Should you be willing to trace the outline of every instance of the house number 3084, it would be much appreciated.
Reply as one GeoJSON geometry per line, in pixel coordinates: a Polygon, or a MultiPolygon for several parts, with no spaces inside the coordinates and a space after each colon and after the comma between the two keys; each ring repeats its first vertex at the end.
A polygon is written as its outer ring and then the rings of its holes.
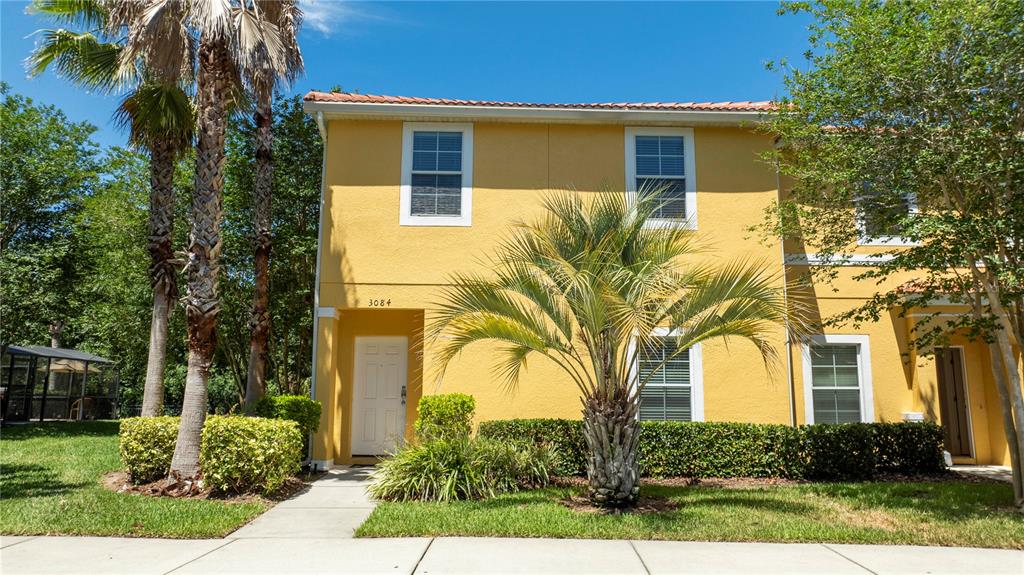
{"type": "Polygon", "coordinates": [[[391,299],[389,298],[387,299],[369,299],[369,307],[391,307],[391,299]]]}

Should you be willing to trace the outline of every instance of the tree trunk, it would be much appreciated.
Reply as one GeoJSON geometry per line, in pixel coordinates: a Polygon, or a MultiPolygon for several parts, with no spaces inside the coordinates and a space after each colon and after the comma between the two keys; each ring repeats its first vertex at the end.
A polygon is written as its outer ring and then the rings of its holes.
{"type": "Polygon", "coordinates": [[[151,257],[150,278],[154,301],[153,305],[147,367],[141,415],[146,417],[163,415],[164,380],[166,361],[166,346],[168,323],[177,295],[177,280],[172,242],[174,211],[174,193],[173,184],[175,152],[167,142],[157,142],[152,147],[150,160],[151,182],[148,249],[151,257]]]}
{"type": "Polygon", "coordinates": [[[191,227],[188,249],[187,278],[188,292],[185,302],[188,331],[189,360],[180,426],[170,469],[172,480],[181,481],[187,489],[194,485],[199,476],[199,449],[202,429],[207,410],[207,385],[215,348],[217,316],[220,310],[218,291],[219,260],[222,245],[220,236],[225,134],[227,116],[226,103],[228,96],[228,61],[225,41],[203,39],[198,50],[199,70],[197,81],[197,133],[195,187],[191,205],[191,227]]]}
{"type": "Polygon", "coordinates": [[[639,425],[636,415],[636,406],[625,397],[615,397],[603,400],[591,397],[584,401],[583,420],[584,436],[589,448],[587,467],[589,487],[588,494],[593,504],[603,507],[620,508],[635,504],[639,495],[639,474],[637,456],[639,425]]]}
{"type": "Polygon", "coordinates": [[[256,128],[256,152],[253,218],[254,228],[254,261],[255,283],[249,324],[251,336],[245,399],[245,413],[250,415],[254,413],[256,403],[263,397],[265,390],[267,348],[271,321],[269,311],[269,259],[272,246],[271,223],[271,209],[273,177],[271,90],[261,90],[254,119],[256,128]]]}
{"type": "Polygon", "coordinates": [[[1019,509],[1024,508],[1024,478],[1021,467],[1022,459],[1021,449],[1024,445],[1024,439],[1021,427],[1014,422],[1012,411],[1008,408],[1011,403],[1009,396],[1007,372],[1003,363],[1002,356],[997,343],[988,343],[992,370],[994,375],[997,390],[1001,403],[1000,408],[1011,461],[1012,481],[1015,507],[1019,509]]]}

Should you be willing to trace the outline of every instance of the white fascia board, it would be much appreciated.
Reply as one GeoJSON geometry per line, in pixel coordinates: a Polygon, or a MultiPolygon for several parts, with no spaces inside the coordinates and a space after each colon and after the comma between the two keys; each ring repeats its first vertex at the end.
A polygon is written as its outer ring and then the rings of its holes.
{"type": "Polygon", "coordinates": [[[339,102],[303,102],[303,110],[310,114],[322,113],[328,118],[366,117],[408,119],[455,119],[459,120],[476,119],[534,122],[601,123],[670,123],[692,125],[740,125],[760,122],[764,113],[757,111],[648,110],[594,109],[441,105],[339,102]]]}

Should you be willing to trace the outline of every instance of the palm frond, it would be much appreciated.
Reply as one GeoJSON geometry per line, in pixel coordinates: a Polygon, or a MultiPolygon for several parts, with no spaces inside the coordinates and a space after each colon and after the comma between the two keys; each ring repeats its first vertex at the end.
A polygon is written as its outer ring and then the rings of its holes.
{"type": "Polygon", "coordinates": [[[152,149],[155,143],[167,144],[177,153],[182,153],[190,147],[194,136],[195,118],[195,109],[191,98],[178,85],[149,82],[141,85],[123,99],[114,114],[114,120],[117,125],[129,132],[129,143],[147,149],[152,149]]]}
{"type": "Polygon", "coordinates": [[[61,25],[86,28],[93,31],[103,30],[106,26],[108,12],[104,3],[99,0],[34,0],[27,8],[28,13],[44,16],[61,25]]]}
{"type": "Polygon", "coordinates": [[[114,91],[132,79],[120,73],[121,46],[114,43],[103,42],[93,33],[78,33],[62,29],[48,29],[39,31],[35,49],[26,61],[29,76],[37,76],[52,66],[61,75],[73,82],[87,88],[105,92],[114,91]]]}

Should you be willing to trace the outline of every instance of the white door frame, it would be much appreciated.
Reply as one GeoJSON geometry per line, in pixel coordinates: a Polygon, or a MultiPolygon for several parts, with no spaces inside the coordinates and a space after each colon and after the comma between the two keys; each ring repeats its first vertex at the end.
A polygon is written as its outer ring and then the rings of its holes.
{"type": "Polygon", "coordinates": [[[351,416],[351,423],[349,427],[351,452],[351,456],[376,456],[388,454],[401,445],[404,439],[407,385],[408,385],[408,338],[404,336],[356,336],[354,341],[351,416]],[[367,422],[368,411],[360,405],[366,401],[366,363],[364,353],[366,347],[374,345],[384,346],[399,344],[399,351],[396,355],[397,365],[395,388],[381,390],[386,394],[390,393],[392,398],[378,398],[376,389],[372,391],[373,399],[379,405],[371,409],[377,410],[382,399],[394,399],[394,407],[393,420],[389,422],[387,413],[383,413],[383,419],[378,422],[376,410],[372,415],[374,420],[367,422]],[[360,437],[360,430],[364,431],[362,437],[371,437],[367,440],[360,437]],[[390,427],[394,436],[387,436],[390,427]]]}

